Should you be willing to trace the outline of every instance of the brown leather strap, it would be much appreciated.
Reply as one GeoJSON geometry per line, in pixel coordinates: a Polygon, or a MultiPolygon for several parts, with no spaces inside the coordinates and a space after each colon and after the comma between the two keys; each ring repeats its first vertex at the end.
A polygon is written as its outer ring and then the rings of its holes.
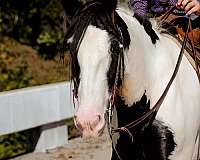
{"type": "Polygon", "coordinates": [[[176,6],[171,7],[165,14],[164,14],[159,18],[161,18],[161,22],[167,21],[166,20],[169,16],[169,15],[173,13],[173,12],[176,8],[176,6]]]}
{"type": "MultiPolygon", "coordinates": [[[[191,32],[191,41],[189,38],[190,43],[191,43],[193,55],[195,64],[195,67],[194,68],[197,74],[199,81],[200,83],[200,66],[198,64],[197,54],[194,43],[194,37],[193,32],[191,32]]],[[[176,6],[173,6],[172,8],[167,11],[164,15],[159,18],[160,20],[159,24],[160,23],[161,24],[165,21],[166,21],[170,14],[172,14],[172,13],[176,8],[176,6]]],[[[189,31],[192,31],[192,26],[191,19],[189,19],[189,26],[190,24],[189,28],[190,27],[189,31]]],[[[199,9],[196,13],[198,16],[197,12],[198,13],[200,14],[200,10],[199,9]]]]}
{"type": "MultiPolygon", "coordinates": [[[[133,128],[145,121],[148,117],[150,120],[155,117],[161,106],[176,76],[180,67],[186,45],[187,40],[188,38],[188,34],[192,29],[191,22],[191,18],[189,17],[187,29],[186,34],[185,32],[184,39],[182,45],[174,71],[163,93],[157,102],[153,107],[152,109],[151,109],[147,112],[141,117],[134,121],[122,127],[116,129],[112,129],[112,133],[110,133],[111,138],[112,140],[112,134],[116,133],[117,132],[129,132],[129,129],[133,128]]],[[[163,15],[161,19],[161,23],[167,19],[169,15],[173,12],[176,7],[174,6],[167,12],[163,15]]],[[[199,160],[200,155],[199,150],[200,152],[200,129],[199,129],[197,134],[199,141],[196,140],[198,147],[197,159],[199,160]]],[[[192,47],[193,52],[194,54],[195,59],[196,57],[196,53],[193,40],[191,41],[192,47]]],[[[199,79],[200,81],[200,77],[199,70],[196,71],[199,79]]],[[[195,60],[195,64],[198,70],[199,69],[198,66],[196,59],[195,60]]],[[[121,160],[121,157],[119,156],[117,151],[115,147],[114,148],[120,160],[121,160]]]]}
{"type": "MultiPolygon", "coordinates": [[[[125,132],[129,131],[129,129],[133,128],[139,124],[141,123],[148,118],[152,118],[152,117],[156,116],[156,115],[162,104],[168,92],[170,87],[174,80],[178,72],[182,59],[184,52],[184,51],[188,37],[188,34],[191,29],[192,31],[191,22],[191,18],[189,17],[188,23],[187,30],[184,37],[183,43],[181,49],[176,66],[171,78],[166,87],[163,93],[157,102],[153,107],[151,110],[146,113],[141,117],[134,121],[128,124],[123,127],[122,127],[115,129],[112,130],[112,133],[119,132],[125,132]]],[[[197,137],[196,142],[198,147],[197,157],[197,160],[199,160],[200,155],[199,150],[200,152],[200,130],[199,128],[197,135],[198,138],[197,137]],[[198,139],[198,142],[197,140],[198,139]]],[[[193,42],[192,41],[194,55],[195,57],[195,51],[193,42]]]]}
{"type": "MultiPolygon", "coordinates": [[[[189,39],[191,43],[193,56],[194,58],[195,64],[196,68],[195,66],[196,69],[195,70],[197,74],[197,75],[200,83],[200,69],[198,64],[197,55],[194,44],[194,37],[193,32],[191,32],[191,39],[189,39]]],[[[190,20],[189,18],[190,31],[192,31],[191,18],[190,20]]]]}
{"type": "MultiPolygon", "coordinates": [[[[113,133],[118,132],[124,131],[124,128],[129,129],[133,128],[139,124],[141,123],[148,118],[150,118],[157,114],[157,113],[161,106],[168,92],[170,87],[174,80],[178,72],[182,59],[184,52],[184,51],[188,37],[189,29],[190,31],[191,22],[189,19],[188,24],[186,34],[185,34],[183,42],[180,53],[178,59],[178,60],[173,73],[171,78],[166,87],[163,93],[157,102],[153,107],[153,108],[146,113],[141,117],[134,121],[128,124],[123,127],[119,128],[113,130],[113,133]]],[[[172,12],[173,10],[171,9],[170,11],[172,12]]]]}

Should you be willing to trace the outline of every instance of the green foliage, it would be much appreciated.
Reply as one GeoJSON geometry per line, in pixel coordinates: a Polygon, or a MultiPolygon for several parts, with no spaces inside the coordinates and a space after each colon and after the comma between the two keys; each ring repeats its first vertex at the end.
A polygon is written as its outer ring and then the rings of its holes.
{"type": "Polygon", "coordinates": [[[21,88],[25,87],[29,85],[31,79],[32,79],[30,75],[28,74],[27,73],[27,67],[28,67],[27,63],[22,61],[21,64],[11,67],[11,65],[12,61],[17,57],[15,57],[10,49],[2,45],[0,45],[0,91],[12,90],[13,89],[21,88]]]}
{"type": "MultiPolygon", "coordinates": [[[[54,47],[53,52],[57,52],[56,51],[57,46],[61,45],[64,36],[62,26],[63,22],[62,13],[62,7],[59,0],[34,0],[30,1],[26,0],[0,0],[0,32],[8,35],[14,38],[20,42],[35,46],[41,51],[46,51],[50,52],[52,51],[45,48],[50,47],[52,50],[52,46],[54,47]]],[[[50,53],[45,53],[48,54],[50,53]]]]}
{"type": "Polygon", "coordinates": [[[20,132],[6,135],[2,136],[0,136],[0,159],[8,159],[8,158],[22,154],[29,153],[27,152],[32,152],[34,149],[40,136],[40,130],[38,126],[37,128],[35,128],[20,132]]]}
{"type": "Polygon", "coordinates": [[[60,60],[58,56],[51,60],[46,60],[40,56],[38,56],[36,50],[26,45],[23,45],[12,39],[8,37],[3,37],[5,38],[0,39],[0,91],[2,91],[21,88],[32,86],[45,84],[50,83],[59,82],[67,80],[69,80],[69,66],[67,62],[69,57],[65,54],[66,60],[67,60],[65,64],[61,64],[60,60]]]}
{"type": "Polygon", "coordinates": [[[5,68],[5,66],[4,62],[0,62],[0,91],[13,90],[11,89],[23,88],[27,86],[28,86],[29,82],[31,79],[32,78],[28,75],[26,75],[27,65],[25,64],[22,66],[18,66],[17,68],[13,69],[9,69],[5,68]]]}
{"type": "Polygon", "coordinates": [[[15,134],[3,136],[0,136],[0,159],[5,158],[11,157],[16,155],[19,154],[25,153],[26,151],[25,147],[26,143],[25,144],[26,140],[26,136],[22,134],[19,134],[15,133],[15,134]]]}

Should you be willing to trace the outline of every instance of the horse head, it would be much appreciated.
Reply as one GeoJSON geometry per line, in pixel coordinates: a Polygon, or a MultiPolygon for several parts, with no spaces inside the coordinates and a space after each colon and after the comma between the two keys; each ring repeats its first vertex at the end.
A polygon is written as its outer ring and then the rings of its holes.
{"type": "Polygon", "coordinates": [[[122,83],[124,71],[124,52],[128,47],[130,43],[130,39],[126,24],[124,22],[115,11],[117,4],[117,0],[98,0],[89,2],[85,4],[81,4],[80,2],[75,0],[71,1],[63,0],[63,4],[68,22],[70,26],[65,37],[64,45],[68,45],[70,50],[72,63],[71,62],[72,79],[74,90],[74,96],[77,97],[78,105],[75,115],[75,121],[77,126],[82,132],[84,137],[94,137],[101,134],[105,125],[105,114],[110,98],[117,89],[122,83]]]}

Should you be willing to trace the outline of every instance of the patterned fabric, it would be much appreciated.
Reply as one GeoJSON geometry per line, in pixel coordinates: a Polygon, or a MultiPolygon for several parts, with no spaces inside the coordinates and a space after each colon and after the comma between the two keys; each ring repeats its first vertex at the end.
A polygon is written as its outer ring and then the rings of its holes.
{"type": "MultiPolygon", "coordinates": [[[[176,4],[177,0],[129,0],[129,6],[134,12],[136,14],[143,17],[144,16],[148,13],[151,13],[155,15],[160,15],[164,13],[168,10],[173,6],[176,4]]],[[[184,13],[184,12],[179,10],[175,10],[174,13],[177,14],[183,15],[184,13]]]]}

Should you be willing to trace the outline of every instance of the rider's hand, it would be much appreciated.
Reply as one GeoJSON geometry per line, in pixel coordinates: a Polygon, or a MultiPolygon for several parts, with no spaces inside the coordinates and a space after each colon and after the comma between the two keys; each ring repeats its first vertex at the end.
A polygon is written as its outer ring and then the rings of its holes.
{"type": "Polygon", "coordinates": [[[199,9],[200,11],[200,2],[197,0],[178,0],[177,4],[175,5],[179,8],[185,10],[186,15],[189,15],[198,11],[199,9]]]}

